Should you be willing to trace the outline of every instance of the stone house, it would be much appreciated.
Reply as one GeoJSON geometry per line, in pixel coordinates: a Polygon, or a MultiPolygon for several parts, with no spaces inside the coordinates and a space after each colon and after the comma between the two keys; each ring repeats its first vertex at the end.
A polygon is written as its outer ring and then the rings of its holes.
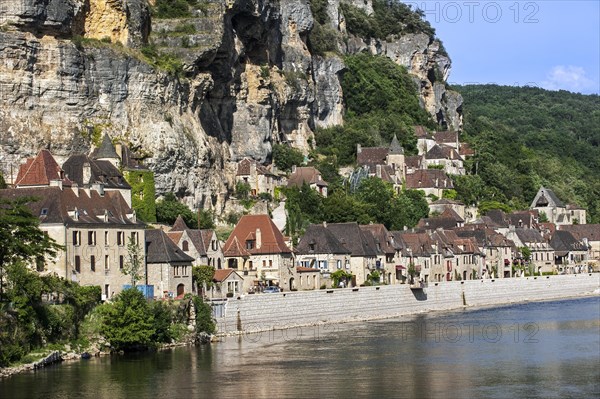
{"type": "Polygon", "coordinates": [[[330,284],[330,279],[325,279],[325,275],[321,274],[319,270],[309,267],[297,266],[295,272],[295,278],[294,285],[291,290],[316,290],[320,288],[323,283],[326,287],[328,282],[330,284]]]}
{"type": "Polygon", "coordinates": [[[254,289],[262,285],[277,285],[281,288],[288,290],[292,288],[294,280],[294,258],[293,253],[286,243],[285,238],[269,217],[269,215],[245,215],[240,219],[223,247],[223,254],[227,268],[234,269],[240,273],[244,279],[244,292],[254,289]]]}
{"type": "Polygon", "coordinates": [[[581,224],[577,225],[564,225],[558,226],[559,229],[571,232],[576,239],[581,241],[589,247],[588,259],[590,264],[595,265],[596,270],[600,270],[600,224],[581,224]]]}
{"type": "Polygon", "coordinates": [[[31,211],[40,221],[40,229],[44,231],[60,245],[66,248],[53,259],[46,259],[45,264],[37,264],[37,270],[42,273],[54,274],[82,285],[101,286],[103,298],[107,299],[121,291],[124,285],[130,284],[130,278],[121,272],[129,255],[127,245],[131,239],[137,245],[140,253],[144,254],[145,225],[137,220],[135,215],[118,191],[106,192],[80,188],[76,184],[73,187],[34,187],[0,190],[0,197],[12,200],[22,197],[33,197],[38,199],[28,205],[31,211]]]}
{"type": "Polygon", "coordinates": [[[244,279],[234,269],[220,269],[215,271],[213,279],[213,285],[207,295],[212,299],[220,299],[228,297],[235,297],[239,295],[243,292],[244,279]]]}
{"type": "Polygon", "coordinates": [[[423,163],[425,168],[430,168],[441,167],[447,174],[456,175],[465,175],[465,169],[463,165],[463,159],[455,148],[444,144],[440,145],[436,143],[423,157],[423,163]]]}
{"type": "Polygon", "coordinates": [[[451,147],[458,151],[460,145],[458,132],[454,131],[439,131],[434,134],[434,137],[436,144],[451,147]]]}
{"type": "Polygon", "coordinates": [[[499,233],[490,228],[476,225],[471,225],[455,230],[457,235],[462,238],[475,238],[480,251],[485,255],[484,262],[485,262],[481,277],[488,278],[495,274],[499,278],[508,278],[513,277],[512,267],[513,263],[516,258],[516,248],[514,243],[499,233]]]}
{"type": "Polygon", "coordinates": [[[371,234],[362,230],[355,221],[350,223],[328,223],[326,227],[346,249],[350,251],[350,272],[353,276],[353,285],[360,285],[365,283],[367,275],[373,270],[376,270],[377,253],[375,240],[371,234]]]}
{"type": "Polygon", "coordinates": [[[555,265],[559,272],[565,272],[569,273],[576,272],[587,271],[587,267],[589,251],[590,248],[588,243],[578,239],[569,230],[556,230],[553,234],[549,244],[555,250],[555,265]],[[584,268],[579,267],[584,265],[584,268]]]}
{"type": "Polygon", "coordinates": [[[406,175],[406,167],[404,151],[395,135],[389,147],[367,147],[363,148],[359,143],[357,146],[357,162],[358,166],[367,168],[369,177],[378,177],[393,184],[396,190],[400,190],[406,175]]]}
{"type": "Polygon", "coordinates": [[[248,158],[245,158],[238,163],[236,178],[236,182],[247,183],[250,187],[250,195],[255,196],[261,193],[274,194],[275,187],[280,186],[284,184],[282,177],[272,171],[267,167],[252,159],[248,158]]]}
{"type": "Polygon", "coordinates": [[[192,279],[192,263],[194,259],[186,254],[172,242],[165,232],[160,229],[146,230],[146,254],[147,284],[154,286],[154,296],[160,298],[181,298],[184,294],[193,292],[192,279]]]}
{"type": "Polygon", "coordinates": [[[303,184],[308,184],[310,188],[316,191],[324,197],[327,197],[328,191],[328,183],[322,179],[321,174],[315,167],[298,167],[294,165],[292,168],[292,172],[288,178],[287,187],[296,187],[300,188],[303,184]]]}
{"type": "Polygon", "coordinates": [[[183,251],[194,259],[194,266],[205,265],[211,266],[218,270],[223,268],[225,264],[221,245],[214,230],[210,229],[189,229],[182,217],[178,216],[173,226],[167,234],[172,241],[183,251]]]}
{"type": "Polygon", "coordinates": [[[513,241],[518,248],[527,247],[531,253],[531,257],[530,261],[534,268],[534,273],[552,272],[554,271],[555,255],[554,250],[548,242],[543,237],[539,231],[534,229],[510,226],[508,231],[505,235],[509,240],[513,241]]]}
{"type": "Polygon", "coordinates": [[[442,270],[444,257],[436,242],[432,240],[429,234],[424,232],[400,231],[392,232],[397,251],[396,280],[403,283],[409,277],[411,265],[415,270],[415,279],[420,280],[425,282],[429,282],[433,275],[443,275],[442,270]]]}
{"type": "Polygon", "coordinates": [[[15,188],[31,187],[66,186],[71,186],[72,182],[66,177],[64,172],[50,152],[50,151],[43,149],[34,157],[26,159],[25,163],[20,165],[14,184],[15,188]]]}
{"type": "Polygon", "coordinates": [[[427,231],[432,231],[441,228],[449,230],[464,226],[464,219],[459,216],[452,208],[446,208],[440,215],[422,219],[417,223],[416,229],[427,231]]]}
{"type": "Polygon", "coordinates": [[[380,283],[393,284],[397,283],[395,276],[396,274],[396,250],[393,236],[383,224],[370,224],[368,225],[361,225],[360,228],[363,232],[367,232],[371,234],[375,241],[377,257],[375,264],[375,268],[380,274],[380,283]]]}
{"type": "Polygon", "coordinates": [[[424,191],[427,197],[429,202],[431,202],[431,195],[437,197],[436,200],[443,197],[443,190],[454,189],[453,181],[444,171],[435,169],[421,169],[416,171],[412,174],[406,175],[406,188],[424,191]]]}
{"type": "Polygon", "coordinates": [[[530,209],[538,211],[540,214],[544,213],[549,222],[557,225],[566,225],[573,224],[575,218],[578,224],[586,224],[585,210],[582,210],[575,206],[571,206],[572,209],[567,209],[567,207],[556,195],[553,191],[544,187],[541,187],[531,203],[530,209]]]}
{"type": "Polygon", "coordinates": [[[431,236],[432,240],[437,243],[444,255],[444,264],[442,268],[442,273],[434,273],[434,281],[467,280],[477,279],[486,276],[484,264],[484,254],[480,251],[475,238],[470,237],[460,238],[455,231],[449,230],[437,229],[431,236]]]}
{"type": "Polygon", "coordinates": [[[324,280],[329,279],[329,275],[338,270],[345,270],[350,272],[350,263],[351,251],[345,247],[331,231],[327,227],[327,223],[321,224],[312,224],[307,227],[305,233],[300,239],[295,249],[297,270],[298,267],[309,268],[320,271],[324,280]]]}
{"type": "Polygon", "coordinates": [[[417,139],[417,143],[418,155],[422,155],[426,153],[435,145],[436,145],[436,141],[433,135],[427,131],[427,129],[423,126],[414,126],[414,132],[417,139]]]}

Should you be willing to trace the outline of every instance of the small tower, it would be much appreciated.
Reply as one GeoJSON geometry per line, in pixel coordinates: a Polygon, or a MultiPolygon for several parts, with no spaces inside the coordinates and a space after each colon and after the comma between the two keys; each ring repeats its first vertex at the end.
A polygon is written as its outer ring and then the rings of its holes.
{"type": "Polygon", "coordinates": [[[387,159],[387,164],[393,166],[396,174],[399,178],[404,179],[405,177],[405,158],[404,151],[398,140],[395,134],[390,145],[388,154],[387,159]]]}
{"type": "Polygon", "coordinates": [[[120,158],[115,149],[109,136],[105,133],[101,144],[96,151],[95,149],[93,156],[93,159],[98,160],[105,160],[111,162],[115,167],[119,168],[120,158]]]}

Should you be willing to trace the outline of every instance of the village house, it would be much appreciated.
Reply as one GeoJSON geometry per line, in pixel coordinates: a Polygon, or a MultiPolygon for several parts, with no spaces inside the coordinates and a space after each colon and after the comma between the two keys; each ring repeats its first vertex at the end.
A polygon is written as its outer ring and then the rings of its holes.
{"type": "MultiPolygon", "coordinates": [[[[397,251],[396,278],[397,281],[404,282],[410,278],[411,271],[414,271],[414,278],[426,283],[430,281],[430,277],[433,273],[443,275],[439,269],[443,266],[443,255],[439,250],[438,246],[431,238],[429,234],[424,232],[398,231],[393,231],[392,234],[397,251]]],[[[408,280],[409,284],[412,281],[408,280]]]]}
{"type": "Polygon", "coordinates": [[[485,254],[480,251],[475,238],[471,237],[460,238],[455,231],[439,229],[432,233],[431,238],[443,251],[445,264],[442,268],[442,274],[438,273],[434,275],[435,281],[441,281],[445,278],[446,281],[455,280],[469,280],[489,277],[489,271],[485,272],[484,261],[483,259],[485,254]]]}
{"type": "Polygon", "coordinates": [[[412,174],[406,175],[406,188],[424,191],[429,203],[443,197],[444,190],[454,189],[454,187],[452,179],[446,175],[445,171],[434,169],[420,169],[422,170],[417,170],[412,174]],[[436,197],[432,200],[432,196],[436,197]]]}
{"type": "Polygon", "coordinates": [[[383,224],[370,224],[368,225],[360,225],[360,229],[371,234],[375,241],[377,257],[375,264],[375,268],[380,274],[380,282],[387,284],[396,284],[395,274],[396,276],[396,257],[395,259],[396,250],[394,244],[394,237],[383,224]]]}
{"type": "Polygon", "coordinates": [[[553,234],[549,244],[555,250],[555,264],[558,272],[574,273],[575,272],[587,272],[589,250],[590,248],[588,243],[578,239],[568,230],[556,230],[553,234]]]}
{"type": "Polygon", "coordinates": [[[234,269],[220,269],[215,271],[212,282],[214,282],[208,293],[209,298],[214,299],[222,299],[228,297],[235,297],[243,293],[242,292],[244,281],[243,277],[238,274],[234,269]]]}
{"type": "Polygon", "coordinates": [[[275,187],[280,186],[284,184],[283,178],[278,174],[271,170],[267,167],[252,159],[248,158],[245,158],[238,163],[236,178],[236,182],[248,184],[250,188],[250,195],[255,196],[264,193],[274,196],[275,187]]]}
{"type": "Polygon", "coordinates": [[[194,258],[193,264],[196,266],[204,265],[211,266],[218,270],[223,268],[225,263],[222,251],[221,245],[214,230],[210,229],[190,229],[186,224],[182,217],[179,215],[174,224],[167,234],[170,239],[184,252],[188,255],[194,258]]]}
{"type": "Polygon", "coordinates": [[[147,271],[146,284],[154,287],[154,296],[158,298],[182,298],[185,293],[192,293],[193,289],[192,284],[192,263],[194,259],[186,254],[172,242],[163,230],[160,229],[146,230],[146,267],[147,271]]]}
{"type": "Polygon", "coordinates": [[[541,187],[531,203],[530,209],[538,211],[540,215],[545,215],[548,221],[557,225],[584,224],[586,223],[586,217],[585,210],[573,205],[568,208],[556,195],[553,191],[544,187],[541,187]]]}
{"type": "Polygon", "coordinates": [[[596,271],[600,271],[600,224],[580,224],[578,225],[564,225],[558,226],[559,229],[571,232],[576,239],[586,244],[589,248],[588,261],[594,267],[596,271]]]}
{"type": "Polygon", "coordinates": [[[40,273],[52,274],[83,285],[94,285],[102,287],[102,295],[105,300],[120,292],[126,284],[130,283],[129,277],[123,274],[122,270],[129,256],[128,245],[131,239],[142,254],[144,253],[145,225],[137,220],[135,214],[127,204],[119,192],[106,192],[80,188],[76,185],[72,187],[35,187],[0,190],[0,197],[10,200],[25,197],[33,197],[37,200],[28,205],[31,211],[40,221],[40,229],[45,232],[60,245],[64,246],[65,250],[58,253],[56,257],[37,264],[37,269],[40,273]]]}
{"type": "Polygon", "coordinates": [[[417,139],[417,149],[420,156],[427,153],[435,144],[436,146],[436,141],[433,135],[427,131],[427,129],[423,126],[414,126],[414,132],[417,139]]]}
{"type": "Polygon", "coordinates": [[[352,286],[360,285],[365,283],[368,274],[372,271],[377,269],[376,261],[377,259],[376,244],[373,236],[369,233],[363,231],[355,221],[350,223],[328,223],[326,227],[341,244],[350,251],[350,267],[349,271],[353,276],[352,286]]]}
{"type": "Polygon", "coordinates": [[[297,266],[295,272],[295,278],[292,290],[315,290],[321,288],[322,285],[331,285],[331,281],[329,278],[325,279],[325,275],[318,270],[314,268],[309,267],[297,266]]]}
{"type": "Polygon", "coordinates": [[[452,200],[443,198],[429,204],[430,213],[441,215],[446,209],[450,209],[456,213],[464,222],[465,218],[465,204],[459,201],[452,200]]]}
{"type": "Polygon", "coordinates": [[[341,270],[350,271],[351,251],[345,247],[331,231],[327,227],[327,223],[321,224],[313,224],[309,225],[295,248],[296,256],[297,271],[301,270],[300,268],[317,270],[321,272],[323,281],[327,281],[331,273],[341,270]]]}
{"type": "Polygon", "coordinates": [[[530,260],[536,274],[554,272],[555,255],[554,250],[550,245],[543,237],[539,231],[534,229],[510,226],[508,231],[505,235],[509,240],[513,241],[518,248],[527,247],[531,253],[530,260]]]}
{"type": "Polygon", "coordinates": [[[464,219],[459,216],[452,208],[447,208],[439,215],[421,219],[417,224],[416,229],[426,231],[431,231],[436,230],[440,228],[448,230],[454,229],[460,227],[464,226],[464,219]]]}
{"type": "Polygon", "coordinates": [[[240,219],[223,247],[223,254],[227,268],[234,269],[241,274],[244,280],[243,291],[255,290],[267,285],[277,285],[283,289],[288,290],[292,288],[294,280],[294,260],[292,251],[287,245],[285,239],[268,215],[244,215],[240,219]]]}
{"type": "Polygon", "coordinates": [[[370,177],[377,177],[382,179],[391,183],[397,191],[401,190],[402,184],[406,175],[406,170],[404,150],[400,144],[395,135],[389,147],[363,147],[357,143],[357,162],[358,166],[366,168],[370,177]]]}
{"type": "Polygon", "coordinates": [[[423,156],[424,159],[423,164],[425,168],[440,168],[448,174],[455,175],[465,175],[465,169],[463,165],[463,160],[456,148],[443,144],[442,145],[436,144],[423,156]]]}
{"type": "Polygon", "coordinates": [[[458,132],[454,131],[440,131],[434,133],[434,137],[436,144],[451,147],[458,151],[460,145],[458,132]]]}
{"type": "Polygon", "coordinates": [[[287,187],[296,187],[300,188],[303,184],[307,184],[312,189],[316,191],[324,197],[327,197],[328,193],[328,183],[322,179],[321,174],[315,167],[298,167],[294,165],[292,168],[292,172],[288,178],[287,187]]]}
{"type": "Polygon", "coordinates": [[[513,277],[512,265],[516,257],[516,248],[514,243],[492,229],[476,225],[469,225],[454,231],[460,238],[474,238],[476,241],[481,253],[485,255],[484,264],[484,268],[482,272],[482,277],[490,278],[493,276],[499,278],[508,278],[513,277]]]}

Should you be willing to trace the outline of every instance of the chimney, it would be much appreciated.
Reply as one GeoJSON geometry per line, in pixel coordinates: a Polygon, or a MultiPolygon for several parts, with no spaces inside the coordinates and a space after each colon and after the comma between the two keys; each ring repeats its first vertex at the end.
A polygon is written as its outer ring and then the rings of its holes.
{"type": "Polygon", "coordinates": [[[95,183],[92,185],[92,189],[96,191],[97,191],[100,196],[104,196],[104,184],[100,183],[95,183]]]}
{"type": "Polygon", "coordinates": [[[357,154],[361,153],[362,151],[361,144],[357,144],[357,154]]]}
{"type": "Polygon", "coordinates": [[[326,228],[327,228],[327,222],[325,221],[323,221],[323,227],[326,228]]]}
{"type": "Polygon", "coordinates": [[[261,248],[262,240],[261,230],[258,228],[257,227],[255,235],[256,237],[256,248],[259,249],[261,248]]]}
{"type": "Polygon", "coordinates": [[[383,177],[382,176],[382,166],[380,165],[376,165],[376,176],[379,178],[383,177]]]}
{"type": "Polygon", "coordinates": [[[121,143],[117,143],[116,145],[115,143],[115,150],[121,161],[122,164],[123,162],[123,147],[121,143]]]}
{"type": "Polygon", "coordinates": [[[83,165],[83,179],[82,183],[84,186],[88,184],[90,184],[91,178],[91,167],[89,162],[85,162],[83,165]]]}
{"type": "Polygon", "coordinates": [[[298,166],[294,165],[292,167],[292,173],[296,173],[297,169],[297,167],[298,166]]]}
{"type": "Polygon", "coordinates": [[[52,180],[49,182],[49,186],[52,187],[59,187],[62,191],[62,180],[56,179],[57,180],[52,180]]]}

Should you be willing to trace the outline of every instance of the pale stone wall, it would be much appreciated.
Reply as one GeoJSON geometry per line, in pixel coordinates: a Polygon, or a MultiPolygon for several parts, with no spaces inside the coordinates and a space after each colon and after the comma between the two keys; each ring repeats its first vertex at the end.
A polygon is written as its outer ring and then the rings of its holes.
{"type": "Polygon", "coordinates": [[[600,288],[600,273],[587,274],[503,279],[473,280],[458,282],[432,283],[421,291],[413,291],[406,285],[399,285],[321,290],[301,292],[286,292],[278,294],[258,294],[229,299],[225,304],[224,316],[217,319],[219,334],[239,333],[238,324],[244,333],[256,332],[312,325],[398,317],[417,313],[458,309],[466,307],[499,305],[528,301],[556,299],[589,295],[600,288]]]}
{"type": "Polygon", "coordinates": [[[192,293],[192,264],[176,264],[172,265],[164,263],[147,265],[148,275],[148,284],[154,286],[154,295],[156,298],[160,298],[168,296],[173,297],[177,296],[177,286],[180,284],[184,284],[184,293],[192,293]]]}

